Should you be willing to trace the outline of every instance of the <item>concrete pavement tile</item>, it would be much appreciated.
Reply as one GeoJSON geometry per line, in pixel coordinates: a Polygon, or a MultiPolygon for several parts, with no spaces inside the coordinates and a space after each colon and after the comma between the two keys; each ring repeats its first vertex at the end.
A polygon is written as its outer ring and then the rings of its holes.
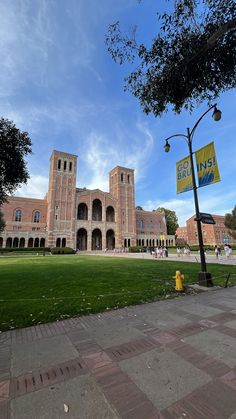
{"type": "Polygon", "coordinates": [[[222,313],[222,310],[214,308],[209,305],[202,304],[198,302],[194,303],[188,304],[183,304],[183,306],[181,306],[181,309],[186,312],[196,314],[202,317],[203,318],[211,317],[212,316],[222,313]]]}
{"type": "Polygon", "coordinates": [[[200,350],[204,352],[208,355],[221,361],[227,365],[232,368],[236,366],[236,339],[230,336],[228,336],[213,329],[209,329],[199,334],[182,339],[183,341],[200,350]]]}
{"type": "Polygon", "coordinates": [[[145,336],[144,334],[135,328],[128,324],[127,326],[117,324],[115,328],[113,322],[110,322],[110,324],[105,326],[99,327],[95,329],[90,330],[89,332],[93,339],[104,349],[114,346],[129,342],[129,341],[142,338],[145,336]]]}
{"type": "Polygon", "coordinates": [[[235,320],[225,323],[225,326],[235,329],[236,329],[236,318],[235,320]]]}
{"type": "Polygon", "coordinates": [[[182,398],[200,386],[212,380],[209,376],[175,354],[167,349],[165,352],[161,353],[154,349],[153,350],[125,361],[120,362],[119,364],[122,370],[126,372],[139,388],[143,391],[156,407],[159,410],[164,409],[176,401],[182,398]]]}
{"type": "Polygon", "coordinates": [[[78,358],[78,352],[72,344],[68,337],[65,335],[61,336],[57,336],[46,338],[36,341],[20,344],[16,344],[12,346],[12,375],[17,376],[31,371],[38,368],[59,364],[74,358],[78,358]]]}
{"type": "Polygon", "coordinates": [[[234,391],[218,380],[215,380],[197,389],[188,396],[178,401],[161,413],[165,419],[204,419],[227,419],[236,411],[236,399],[234,391]]]}
{"type": "Polygon", "coordinates": [[[142,319],[145,322],[153,325],[158,328],[163,330],[168,329],[169,329],[190,323],[190,320],[184,317],[174,313],[167,310],[158,310],[158,306],[157,305],[155,310],[155,307],[151,308],[147,305],[143,306],[140,306],[138,317],[142,319]]]}
{"type": "Polygon", "coordinates": [[[11,401],[11,419],[117,419],[119,418],[109,404],[93,377],[85,376],[81,376],[53,386],[16,398],[11,401]],[[64,403],[70,408],[67,414],[64,410],[64,403]]]}

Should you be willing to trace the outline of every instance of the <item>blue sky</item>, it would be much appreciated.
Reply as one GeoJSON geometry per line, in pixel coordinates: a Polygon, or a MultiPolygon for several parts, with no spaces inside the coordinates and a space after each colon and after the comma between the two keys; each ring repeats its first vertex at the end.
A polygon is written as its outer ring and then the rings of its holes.
{"type": "MultiPolygon", "coordinates": [[[[198,118],[207,108],[207,103],[199,107],[191,114],[184,111],[177,116],[171,111],[160,118],[145,115],[140,108],[138,101],[123,89],[123,78],[132,70],[132,66],[115,64],[106,50],[104,39],[109,23],[120,20],[122,28],[127,29],[136,24],[138,40],[150,42],[159,27],[155,12],[167,9],[166,1],[145,0],[139,4],[136,0],[0,0],[0,53],[1,59],[0,82],[0,115],[13,120],[20,129],[28,131],[33,143],[33,155],[28,158],[28,165],[31,177],[27,185],[16,191],[18,196],[44,197],[48,187],[49,158],[53,149],[78,154],[78,165],[77,186],[101,189],[108,192],[108,172],[117,165],[134,168],[136,183],[136,204],[148,210],[163,206],[176,211],[181,226],[194,212],[193,195],[191,191],[176,196],[175,163],[189,153],[183,139],[177,139],[172,142],[171,152],[167,154],[163,152],[164,138],[176,133],[186,133],[186,128],[193,126],[198,118]]],[[[221,214],[230,212],[236,203],[235,181],[236,169],[235,163],[236,145],[235,138],[236,124],[235,111],[236,91],[232,90],[219,97],[218,105],[222,112],[222,120],[216,124],[209,114],[203,119],[195,134],[193,146],[194,151],[214,140],[221,178],[221,182],[199,189],[200,211],[221,214]]]]}

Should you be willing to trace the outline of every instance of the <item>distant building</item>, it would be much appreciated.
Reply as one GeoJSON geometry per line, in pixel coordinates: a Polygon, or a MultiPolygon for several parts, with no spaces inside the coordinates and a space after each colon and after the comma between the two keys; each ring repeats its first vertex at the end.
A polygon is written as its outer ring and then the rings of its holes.
{"type": "MultiPolygon", "coordinates": [[[[231,244],[236,243],[236,240],[231,237],[228,230],[224,225],[225,217],[221,215],[212,215],[213,219],[215,220],[215,224],[202,224],[203,241],[205,245],[215,245],[227,243],[231,244]]],[[[177,241],[179,237],[184,238],[189,245],[198,245],[198,239],[197,224],[195,220],[195,215],[188,219],[186,223],[186,227],[182,227],[178,228],[176,233],[178,236],[177,241]]]]}
{"type": "Polygon", "coordinates": [[[184,245],[188,243],[187,228],[187,226],[183,227],[178,227],[176,231],[176,245],[184,245]]]}
{"type": "Polygon", "coordinates": [[[175,236],[167,236],[166,222],[164,213],[159,211],[144,211],[135,209],[134,169],[117,166],[109,173],[109,192],[104,192],[98,189],[90,190],[83,188],[76,188],[77,156],[72,154],[57,151],[53,151],[50,162],[49,186],[47,196],[43,199],[38,199],[14,197],[9,197],[7,202],[2,207],[3,214],[6,225],[4,232],[0,233],[0,247],[69,247],[82,250],[101,250],[119,248],[125,248],[138,245],[146,246],[175,245],[175,236]]]}

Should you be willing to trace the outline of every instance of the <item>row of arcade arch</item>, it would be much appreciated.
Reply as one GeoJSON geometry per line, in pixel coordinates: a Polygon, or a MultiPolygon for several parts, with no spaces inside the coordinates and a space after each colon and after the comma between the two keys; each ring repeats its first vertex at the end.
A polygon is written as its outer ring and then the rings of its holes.
{"type": "MultiPolygon", "coordinates": [[[[95,221],[102,221],[102,203],[99,199],[95,199],[92,204],[92,220],[95,221]]],[[[80,220],[88,220],[88,208],[87,204],[83,203],[78,204],[77,215],[77,219],[80,220]]],[[[115,211],[113,207],[109,205],[106,209],[106,221],[109,222],[115,222],[115,211]]]]}
{"type": "Polygon", "coordinates": [[[139,246],[151,246],[149,247],[162,246],[166,245],[169,246],[174,246],[174,244],[175,244],[173,239],[167,239],[163,240],[159,239],[137,239],[136,243],[138,247],[139,246]]]}
{"type": "MultiPolygon", "coordinates": [[[[82,251],[89,250],[88,247],[88,234],[86,229],[84,228],[80,228],[77,232],[77,249],[82,251]]],[[[102,233],[100,229],[97,228],[92,231],[91,240],[91,250],[102,250],[102,233]]],[[[115,247],[115,234],[113,230],[109,229],[106,233],[106,248],[109,250],[113,250],[115,247]]]]}
{"type": "MultiPolygon", "coordinates": [[[[20,238],[16,237],[8,237],[6,240],[6,242],[5,247],[9,248],[13,248],[36,247],[45,247],[45,238],[38,238],[40,237],[26,239],[23,237],[20,238]]],[[[4,247],[3,246],[3,239],[4,238],[0,237],[0,248],[4,247]]]]}

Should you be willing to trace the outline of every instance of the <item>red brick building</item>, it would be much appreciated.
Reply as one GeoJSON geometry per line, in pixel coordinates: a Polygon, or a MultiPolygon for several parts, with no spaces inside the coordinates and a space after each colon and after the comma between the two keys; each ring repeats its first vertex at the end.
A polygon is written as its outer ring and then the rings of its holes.
{"type": "MultiPolygon", "coordinates": [[[[213,219],[215,220],[215,224],[202,224],[203,241],[205,245],[210,245],[223,244],[226,242],[232,244],[236,242],[229,234],[228,230],[224,224],[225,217],[220,215],[212,215],[213,219]]],[[[178,228],[176,234],[178,235],[177,242],[179,237],[184,237],[186,241],[189,245],[198,245],[198,240],[197,225],[195,220],[195,215],[188,219],[186,223],[186,227],[182,227],[178,228]]]]}
{"type": "Polygon", "coordinates": [[[83,188],[76,188],[77,156],[59,151],[53,151],[50,161],[49,186],[47,196],[43,199],[36,199],[13,197],[9,197],[8,202],[1,207],[6,225],[5,229],[0,235],[0,247],[62,247],[66,246],[83,250],[98,250],[111,249],[115,247],[124,248],[137,245],[156,246],[162,244],[175,245],[174,236],[167,236],[166,224],[164,213],[157,211],[148,212],[135,209],[134,170],[118,166],[109,172],[109,192],[104,192],[98,189],[90,190],[83,188]]]}

